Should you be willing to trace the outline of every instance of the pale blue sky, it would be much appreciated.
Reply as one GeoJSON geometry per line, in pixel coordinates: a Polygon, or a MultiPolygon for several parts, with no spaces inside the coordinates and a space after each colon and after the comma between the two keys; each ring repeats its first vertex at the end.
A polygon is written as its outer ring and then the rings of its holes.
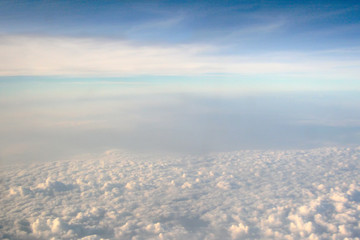
{"type": "Polygon", "coordinates": [[[360,63],[360,6],[357,1],[203,1],[196,2],[189,1],[0,1],[0,73],[1,79],[11,76],[84,77],[140,78],[147,79],[159,76],[172,76],[166,81],[172,81],[176,77],[183,77],[188,79],[211,78],[221,76],[218,80],[231,79],[235,83],[254,82],[254,86],[263,81],[266,87],[279,81],[298,89],[311,88],[315,90],[322,86],[326,89],[359,89],[360,63]]]}
{"type": "Polygon", "coordinates": [[[179,90],[180,84],[163,85],[163,81],[153,82],[81,80],[50,80],[46,78],[39,80],[30,79],[1,81],[0,107],[1,111],[0,126],[0,164],[6,164],[20,162],[48,161],[65,159],[78,154],[98,153],[112,148],[141,152],[202,153],[248,149],[301,149],[328,146],[357,146],[360,140],[360,96],[358,91],[251,91],[231,90],[231,86],[214,86],[201,90],[200,86],[192,90],[187,83],[179,90]]]}
{"type": "Polygon", "coordinates": [[[4,1],[0,3],[0,163],[43,161],[66,158],[72,155],[107,150],[111,148],[129,149],[135,151],[196,152],[227,151],[243,149],[285,149],[359,144],[360,136],[360,6],[356,1],[210,1],[91,1],[4,1]]]}

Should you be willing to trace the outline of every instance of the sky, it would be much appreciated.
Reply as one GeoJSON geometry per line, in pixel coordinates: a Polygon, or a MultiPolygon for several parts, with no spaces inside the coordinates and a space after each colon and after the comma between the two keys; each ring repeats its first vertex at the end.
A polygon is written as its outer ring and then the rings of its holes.
{"type": "Polygon", "coordinates": [[[360,134],[360,1],[306,1],[265,0],[253,1],[156,1],[0,0],[0,209],[0,239],[9,239],[296,239],[358,239],[360,231],[360,186],[359,182],[360,134]]]}
{"type": "Polygon", "coordinates": [[[115,148],[137,151],[204,152],[250,149],[285,149],[357,144],[360,139],[360,117],[358,111],[360,104],[360,4],[354,1],[112,1],[0,1],[0,163],[44,161],[64,158],[72,155],[115,148]]]}
{"type": "Polygon", "coordinates": [[[312,88],[317,90],[322,85],[334,89],[359,89],[359,69],[360,7],[357,1],[181,1],[5,1],[0,2],[0,75],[2,79],[12,76],[111,77],[122,78],[127,77],[174,76],[186,78],[197,77],[209,78],[216,76],[238,80],[251,79],[271,85],[272,81],[285,80],[287,88],[296,89],[312,88]]]}
{"type": "Polygon", "coordinates": [[[358,239],[360,228],[360,187],[359,183],[360,131],[360,1],[284,1],[280,0],[266,1],[156,1],[0,0],[0,208],[0,239],[11,239],[293,239],[358,239]]]}

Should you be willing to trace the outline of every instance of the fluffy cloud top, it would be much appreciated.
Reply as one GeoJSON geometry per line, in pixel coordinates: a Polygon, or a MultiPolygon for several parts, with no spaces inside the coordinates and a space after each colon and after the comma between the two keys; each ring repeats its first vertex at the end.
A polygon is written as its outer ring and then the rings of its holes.
{"type": "Polygon", "coordinates": [[[120,151],[112,150],[100,155],[66,161],[48,163],[27,168],[3,169],[1,173],[1,205],[3,210],[0,216],[1,238],[7,239],[185,239],[358,239],[360,230],[359,205],[360,200],[359,171],[358,163],[360,155],[360,149],[323,148],[303,151],[246,151],[215,154],[204,156],[157,156],[137,155],[120,151]]]}

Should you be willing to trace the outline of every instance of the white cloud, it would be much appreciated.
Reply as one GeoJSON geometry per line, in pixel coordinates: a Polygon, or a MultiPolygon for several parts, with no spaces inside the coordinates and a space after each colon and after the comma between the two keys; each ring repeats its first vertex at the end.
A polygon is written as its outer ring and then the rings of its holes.
{"type": "Polygon", "coordinates": [[[237,238],[242,239],[240,238],[247,234],[249,229],[248,230],[248,226],[244,225],[241,223],[237,224],[239,225],[232,225],[229,230],[230,230],[232,238],[233,239],[239,239],[237,238]]]}
{"type": "Polygon", "coordinates": [[[214,154],[203,156],[163,156],[138,155],[124,151],[110,150],[104,153],[71,160],[34,165],[25,168],[1,169],[0,202],[2,209],[0,216],[0,223],[2,227],[0,238],[19,239],[168,239],[341,239],[356,239],[360,230],[359,221],[359,169],[360,147],[356,148],[323,148],[310,150],[288,151],[245,151],[214,154]],[[237,182],[237,187],[221,187],[233,182],[237,182]]]}
{"type": "Polygon", "coordinates": [[[218,46],[187,44],[166,46],[154,45],[137,45],[126,41],[103,39],[36,36],[25,36],[14,35],[10,36],[1,36],[0,41],[0,76],[31,75],[89,76],[122,76],[145,75],[201,75],[215,73],[223,73],[247,75],[254,75],[271,74],[275,76],[328,78],[332,79],[342,77],[341,79],[358,79],[360,63],[359,59],[341,59],[328,57],[322,59],[310,53],[305,54],[295,53],[271,53],[259,55],[228,55],[218,54],[222,51],[218,46]]]}

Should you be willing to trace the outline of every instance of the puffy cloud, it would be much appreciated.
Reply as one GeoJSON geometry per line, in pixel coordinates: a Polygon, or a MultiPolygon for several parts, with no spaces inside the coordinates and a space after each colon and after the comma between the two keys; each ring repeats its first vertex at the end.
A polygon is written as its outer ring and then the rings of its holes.
{"type": "Polygon", "coordinates": [[[232,225],[229,230],[230,230],[232,239],[237,239],[241,237],[242,237],[247,234],[249,229],[248,226],[245,225],[241,223],[237,224],[239,225],[232,225]]]}
{"type": "Polygon", "coordinates": [[[2,210],[0,217],[1,232],[0,237],[6,239],[178,239],[351,239],[356,239],[360,231],[359,184],[359,168],[357,163],[360,157],[360,148],[321,148],[310,150],[276,151],[246,151],[212,154],[204,156],[175,156],[136,154],[122,151],[110,150],[104,153],[71,160],[33,165],[24,169],[19,167],[1,170],[0,203],[2,210]],[[344,166],[354,166],[345,169],[344,166]]]}

